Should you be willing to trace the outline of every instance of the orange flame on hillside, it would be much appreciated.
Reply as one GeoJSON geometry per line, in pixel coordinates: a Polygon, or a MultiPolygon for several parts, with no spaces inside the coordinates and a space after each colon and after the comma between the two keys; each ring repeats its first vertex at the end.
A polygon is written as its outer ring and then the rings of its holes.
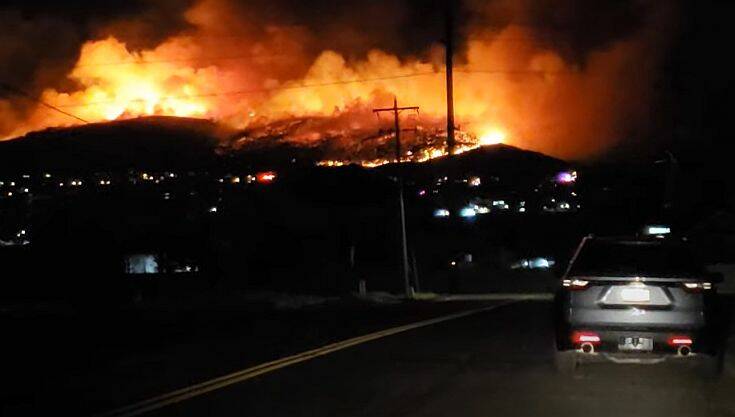
{"type": "MultiPolygon", "coordinates": [[[[133,50],[114,37],[86,42],[81,49],[78,61],[67,77],[79,86],[68,91],[51,87],[43,91],[39,100],[93,122],[153,115],[204,117],[244,129],[294,117],[327,117],[333,122],[301,128],[286,140],[317,143],[339,134],[361,138],[390,123],[386,119],[379,123],[369,109],[389,104],[395,95],[402,104],[420,106],[420,117],[405,123],[440,130],[445,120],[444,70],[436,59],[402,58],[375,49],[356,62],[328,49],[310,61],[300,47],[299,33],[289,29],[270,28],[263,39],[243,38],[225,41],[213,35],[221,32],[222,1],[205,0],[194,6],[186,15],[194,31],[169,38],[150,50],[133,50]],[[233,55],[234,51],[245,51],[247,56],[233,55]]],[[[536,44],[531,29],[511,24],[500,31],[476,30],[470,33],[463,62],[455,68],[455,113],[460,129],[467,133],[465,147],[502,143],[543,151],[560,157],[597,154],[619,136],[618,121],[643,115],[648,80],[636,61],[650,52],[648,43],[633,39],[624,40],[589,56],[583,68],[567,63],[561,56],[536,44]],[[637,66],[637,77],[630,77],[630,66],[637,66]]],[[[8,138],[35,130],[79,122],[40,105],[4,135],[8,138]]],[[[410,159],[423,160],[441,155],[441,149],[434,147],[410,159]]]]}

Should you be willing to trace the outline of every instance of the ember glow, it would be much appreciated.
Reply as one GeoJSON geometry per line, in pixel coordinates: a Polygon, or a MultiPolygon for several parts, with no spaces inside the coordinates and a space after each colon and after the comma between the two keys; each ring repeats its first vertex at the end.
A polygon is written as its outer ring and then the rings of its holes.
{"type": "Polygon", "coordinates": [[[495,128],[496,129],[491,129],[482,134],[479,138],[479,144],[482,146],[502,144],[506,141],[506,134],[502,130],[495,128]]]}
{"type": "MultiPolygon", "coordinates": [[[[396,96],[401,104],[421,107],[418,116],[402,116],[402,126],[433,131],[433,138],[445,137],[445,70],[432,53],[443,49],[435,44],[424,57],[401,57],[375,49],[360,59],[350,59],[328,48],[316,54],[306,52],[306,40],[313,34],[305,34],[301,28],[269,26],[259,32],[243,30],[248,25],[234,18],[227,0],[200,0],[183,16],[192,29],[169,37],[150,49],[136,50],[113,36],[87,41],[81,47],[78,60],[67,76],[69,83],[63,87],[51,85],[43,90],[38,99],[90,122],[160,115],[207,118],[246,132],[247,139],[270,137],[274,124],[297,119],[302,121],[279,138],[312,146],[341,140],[347,153],[379,129],[389,129],[391,120],[376,119],[370,109],[389,105],[396,96]],[[319,122],[302,122],[310,117],[319,122]]],[[[467,37],[464,52],[455,68],[455,114],[459,130],[465,133],[457,152],[483,146],[503,143],[562,157],[584,157],[598,154],[624,137],[620,121],[633,122],[646,116],[650,69],[644,64],[654,45],[644,35],[621,39],[588,56],[583,65],[569,62],[546,46],[538,43],[532,28],[511,24],[500,28],[473,28],[467,37]]],[[[40,105],[29,110],[5,112],[0,118],[0,137],[9,138],[43,128],[76,124],[80,121],[40,105]]],[[[423,161],[444,155],[444,146],[437,142],[406,150],[405,160],[423,161]]],[[[387,155],[359,156],[365,166],[379,165],[392,160],[387,155]]],[[[14,102],[0,97],[0,108],[13,109],[14,102]]],[[[340,165],[346,161],[325,161],[325,165],[340,165]]]]}
{"type": "Polygon", "coordinates": [[[263,172],[256,174],[256,178],[259,183],[264,184],[268,184],[273,182],[276,178],[276,173],[272,171],[266,171],[268,172],[263,172]]]}

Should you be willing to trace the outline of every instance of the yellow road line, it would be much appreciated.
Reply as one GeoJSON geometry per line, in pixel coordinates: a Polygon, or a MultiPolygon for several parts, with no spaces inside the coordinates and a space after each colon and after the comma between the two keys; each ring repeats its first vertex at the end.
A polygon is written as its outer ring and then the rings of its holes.
{"type": "Polygon", "coordinates": [[[248,368],[200,383],[102,413],[98,414],[97,417],[128,417],[137,416],[155,410],[235,384],[298,363],[364,343],[411,330],[492,310],[518,301],[512,300],[489,306],[460,312],[392,328],[330,344],[322,347],[272,361],[248,368]]]}

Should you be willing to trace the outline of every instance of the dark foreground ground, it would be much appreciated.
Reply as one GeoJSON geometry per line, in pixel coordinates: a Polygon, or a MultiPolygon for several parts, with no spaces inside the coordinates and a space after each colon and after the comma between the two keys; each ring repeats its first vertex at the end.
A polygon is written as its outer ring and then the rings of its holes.
{"type": "MultiPolygon", "coordinates": [[[[735,416],[735,380],[731,358],[721,381],[702,380],[693,370],[677,365],[597,365],[584,368],[575,378],[561,378],[552,369],[551,302],[523,300],[478,314],[401,333],[303,362],[149,413],[162,416],[397,416],[401,415],[432,416],[590,416],[735,416]]],[[[380,304],[344,300],[296,310],[274,310],[270,307],[204,313],[200,309],[172,316],[159,311],[157,321],[150,310],[136,320],[128,318],[94,329],[109,316],[77,323],[40,320],[47,327],[34,326],[23,342],[14,341],[3,361],[3,377],[12,388],[4,392],[2,415],[87,415],[104,411],[257,364],[336,341],[390,327],[473,308],[501,304],[496,301],[423,302],[380,304]]],[[[7,332],[23,332],[6,326],[7,332]]]]}
{"type": "Polygon", "coordinates": [[[394,296],[382,295],[367,299],[266,294],[228,297],[219,294],[213,302],[202,298],[167,300],[133,306],[126,309],[97,307],[94,311],[39,307],[37,311],[4,311],[0,318],[3,333],[3,354],[0,358],[1,378],[6,389],[0,391],[0,415],[34,416],[63,411],[62,415],[89,415],[258,364],[338,341],[391,327],[468,309],[483,305],[482,301],[424,302],[401,302],[394,296]]]}
{"type": "Polygon", "coordinates": [[[718,382],[704,381],[688,368],[667,364],[660,366],[589,366],[573,379],[562,378],[552,371],[551,329],[547,325],[551,304],[544,302],[521,302],[484,313],[424,328],[368,343],[303,363],[160,410],[150,415],[171,416],[348,416],[726,416],[735,415],[735,382],[730,373],[718,382]]]}

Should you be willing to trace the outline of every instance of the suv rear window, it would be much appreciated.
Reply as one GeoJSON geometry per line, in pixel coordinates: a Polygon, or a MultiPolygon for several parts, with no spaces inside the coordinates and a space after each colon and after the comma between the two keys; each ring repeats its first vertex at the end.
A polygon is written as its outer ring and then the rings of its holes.
{"type": "Polygon", "coordinates": [[[603,241],[587,240],[570,270],[570,276],[636,276],[659,277],[679,277],[700,275],[705,271],[702,265],[697,259],[695,253],[686,246],[680,245],[665,244],[660,242],[639,242],[603,241]]]}

